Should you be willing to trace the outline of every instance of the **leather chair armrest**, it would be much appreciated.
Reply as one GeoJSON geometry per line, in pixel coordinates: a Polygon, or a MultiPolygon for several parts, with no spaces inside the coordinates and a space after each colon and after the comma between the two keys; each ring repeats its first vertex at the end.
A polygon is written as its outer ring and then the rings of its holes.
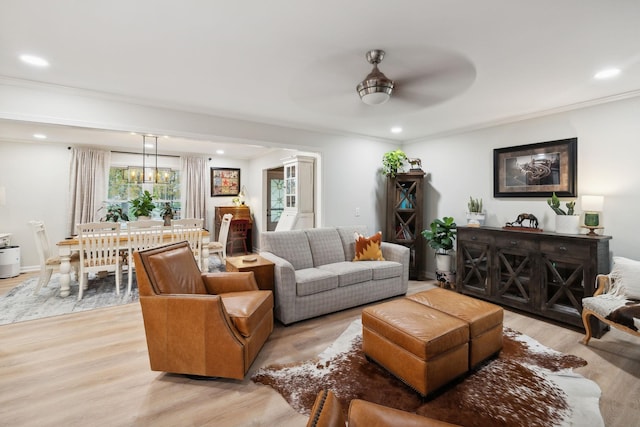
{"type": "Polygon", "coordinates": [[[202,279],[209,294],[217,295],[232,292],[237,292],[259,290],[253,272],[226,272],[222,273],[208,273],[202,274],[202,279]]]}
{"type": "Polygon", "coordinates": [[[307,427],[345,427],[346,424],[342,407],[339,401],[332,391],[328,390],[322,390],[317,396],[311,411],[310,417],[307,424],[307,427]]]}
{"type": "Polygon", "coordinates": [[[386,426],[393,427],[397,426],[410,427],[451,427],[456,425],[432,419],[419,415],[387,407],[357,399],[351,401],[349,408],[348,421],[348,427],[364,427],[377,426],[381,427],[386,426]]]}
{"type": "Polygon", "coordinates": [[[147,343],[152,370],[182,373],[187,372],[199,375],[211,375],[242,379],[246,370],[244,352],[245,340],[237,330],[228,315],[220,296],[201,294],[167,294],[154,296],[141,296],[140,300],[147,337],[147,343]]]}

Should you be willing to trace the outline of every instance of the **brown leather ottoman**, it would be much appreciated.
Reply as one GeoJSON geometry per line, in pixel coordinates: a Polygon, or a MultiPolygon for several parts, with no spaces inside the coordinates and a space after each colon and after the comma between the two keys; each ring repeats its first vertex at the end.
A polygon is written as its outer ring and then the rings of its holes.
{"type": "Polygon", "coordinates": [[[469,369],[472,369],[488,358],[502,350],[503,316],[503,311],[502,307],[449,290],[435,288],[405,297],[406,298],[451,315],[468,323],[470,336],[469,357],[469,369]]]}
{"type": "Polygon", "coordinates": [[[362,313],[363,335],[363,350],[366,356],[372,359],[424,396],[468,371],[468,351],[469,329],[468,323],[435,309],[408,299],[403,298],[364,308],[362,313]]]}

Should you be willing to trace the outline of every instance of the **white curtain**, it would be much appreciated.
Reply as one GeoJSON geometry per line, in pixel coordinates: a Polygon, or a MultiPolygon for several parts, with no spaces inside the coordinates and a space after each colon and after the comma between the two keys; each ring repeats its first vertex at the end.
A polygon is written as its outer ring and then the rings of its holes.
{"type": "Polygon", "coordinates": [[[111,153],[107,151],[78,148],[72,148],[72,156],[70,164],[69,195],[69,204],[67,228],[69,235],[76,234],[76,224],[99,221],[99,211],[107,197],[110,162],[111,153]]]}
{"type": "Polygon", "coordinates": [[[182,209],[181,218],[203,218],[207,225],[207,210],[206,203],[209,192],[208,167],[208,162],[206,158],[202,157],[181,157],[181,178],[182,186],[181,190],[182,198],[182,209]]]}

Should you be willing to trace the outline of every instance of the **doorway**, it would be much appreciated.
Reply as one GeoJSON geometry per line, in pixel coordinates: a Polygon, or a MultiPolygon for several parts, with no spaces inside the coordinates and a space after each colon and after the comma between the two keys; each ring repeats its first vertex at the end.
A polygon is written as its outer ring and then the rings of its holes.
{"type": "Polygon", "coordinates": [[[267,231],[274,231],[284,209],[284,167],[277,167],[279,168],[267,169],[267,202],[267,231]]]}

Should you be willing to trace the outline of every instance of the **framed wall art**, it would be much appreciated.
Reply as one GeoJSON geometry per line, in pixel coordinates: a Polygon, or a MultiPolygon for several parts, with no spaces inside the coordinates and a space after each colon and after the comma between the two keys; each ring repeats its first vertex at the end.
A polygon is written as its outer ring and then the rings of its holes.
{"type": "Polygon", "coordinates": [[[226,196],[238,196],[240,189],[240,169],[236,168],[219,168],[211,167],[211,197],[226,196]]]}
{"type": "Polygon", "coordinates": [[[559,197],[576,197],[577,191],[576,185],[577,167],[577,138],[564,139],[511,147],[494,149],[494,197],[550,197],[554,191],[559,197]]]}

